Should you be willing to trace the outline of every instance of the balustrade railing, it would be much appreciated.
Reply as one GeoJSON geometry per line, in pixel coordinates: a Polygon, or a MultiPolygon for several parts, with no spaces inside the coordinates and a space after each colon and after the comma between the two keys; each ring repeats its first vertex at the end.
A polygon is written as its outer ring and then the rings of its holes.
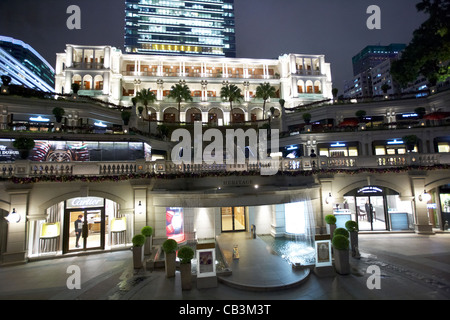
{"type": "Polygon", "coordinates": [[[289,173],[302,171],[344,169],[352,170],[364,168],[385,168],[414,166],[423,167],[430,167],[438,165],[450,165],[450,154],[425,154],[411,153],[413,154],[397,155],[369,156],[331,158],[325,157],[305,157],[294,159],[278,159],[278,161],[247,161],[243,163],[229,164],[187,163],[177,164],[171,161],[164,160],[150,161],[141,160],[117,162],[34,162],[21,160],[16,162],[0,163],[0,178],[7,178],[16,176],[27,177],[54,176],[116,176],[136,174],[154,174],[159,175],[184,174],[196,174],[234,172],[260,172],[264,169],[272,168],[272,172],[284,172],[289,173]]]}

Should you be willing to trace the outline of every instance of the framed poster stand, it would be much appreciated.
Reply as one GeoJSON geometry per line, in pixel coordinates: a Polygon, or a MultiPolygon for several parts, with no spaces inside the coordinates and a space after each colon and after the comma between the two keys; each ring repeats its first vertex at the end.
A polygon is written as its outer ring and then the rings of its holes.
{"type": "Polygon", "coordinates": [[[197,258],[197,289],[208,288],[213,288],[218,286],[215,261],[216,261],[216,254],[215,243],[207,243],[203,244],[197,244],[196,256],[197,258]]]}
{"type": "Polygon", "coordinates": [[[332,261],[332,248],[331,239],[330,235],[316,235],[315,240],[315,245],[316,261],[314,269],[314,273],[319,277],[334,276],[335,274],[332,261]]]}

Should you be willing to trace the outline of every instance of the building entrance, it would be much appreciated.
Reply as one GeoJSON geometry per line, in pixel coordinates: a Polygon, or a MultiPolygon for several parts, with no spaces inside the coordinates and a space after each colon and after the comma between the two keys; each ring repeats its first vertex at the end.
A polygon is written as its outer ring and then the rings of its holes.
{"type": "Polygon", "coordinates": [[[356,199],[356,207],[358,218],[359,230],[364,231],[387,230],[386,221],[386,216],[384,206],[384,201],[383,196],[357,196],[356,199]]]}
{"type": "Polygon", "coordinates": [[[105,245],[105,215],[103,207],[98,209],[82,210],[66,210],[65,215],[64,246],[64,253],[81,250],[98,249],[104,249],[105,245]]]}
{"type": "Polygon", "coordinates": [[[222,232],[231,232],[246,231],[246,218],[245,207],[222,207],[221,212],[222,232]]]}

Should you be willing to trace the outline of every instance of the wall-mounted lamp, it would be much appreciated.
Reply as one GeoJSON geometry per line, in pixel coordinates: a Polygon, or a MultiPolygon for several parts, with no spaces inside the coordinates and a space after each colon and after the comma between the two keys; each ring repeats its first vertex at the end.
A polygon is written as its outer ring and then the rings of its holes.
{"type": "Polygon", "coordinates": [[[423,194],[420,194],[419,196],[419,200],[427,203],[428,202],[431,200],[431,195],[424,190],[423,194]]]}
{"type": "Polygon", "coordinates": [[[5,217],[6,220],[11,223],[16,223],[20,222],[21,218],[21,216],[20,214],[16,212],[15,208],[12,209],[14,210],[10,213],[9,213],[7,217],[5,217]]]}
{"type": "Polygon", "coordinates": [[[327,196],[325,200],[327,204],[331,204],[334,203],[334,198],[331,193],[331,191],[328,196],[327,196]]]}

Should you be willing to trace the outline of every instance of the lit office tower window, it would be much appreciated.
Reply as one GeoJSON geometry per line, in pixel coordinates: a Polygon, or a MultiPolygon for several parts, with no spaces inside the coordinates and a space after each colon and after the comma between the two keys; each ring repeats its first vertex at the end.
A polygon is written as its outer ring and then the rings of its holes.
{"type": "Polygon", "coordinates": [[[235,38],[234,7],[234,0],[198,0],[194,1],[180,0],[126,0],[125,43],[125,49],[127,53],[177,55],[202,55],[232,57],[236,57],[235,38]]]}

